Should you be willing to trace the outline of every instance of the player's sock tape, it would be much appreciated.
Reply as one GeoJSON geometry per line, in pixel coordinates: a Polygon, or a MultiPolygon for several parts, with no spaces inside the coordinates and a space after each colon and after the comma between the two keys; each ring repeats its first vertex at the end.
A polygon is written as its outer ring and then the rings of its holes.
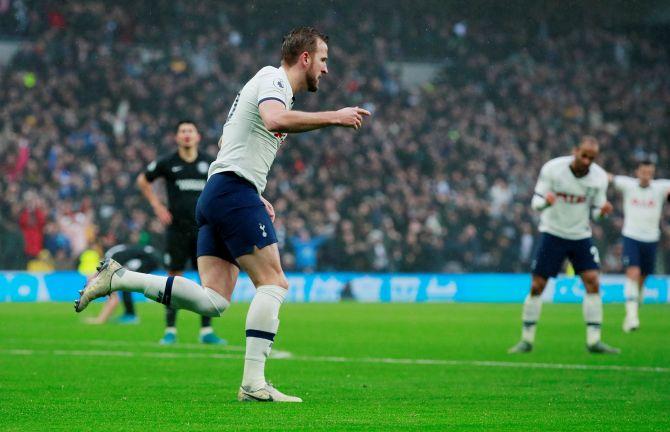
{"type": "Polygon", "coordinates": [[[274,341],[275,334],[270,332],[267,332],[259,330],[247,329],[246,332],[246,337],[252,337],[270,340],[270,341],[274,341]]]}
{"type": "Polygon", "coordinates": [[[163,296],[161,300],[161,303],[167,306],[170,306],[171,297],[174,280],[174,276],[169,276],[167,279],[166,284],[165,291],[163,296]]]}

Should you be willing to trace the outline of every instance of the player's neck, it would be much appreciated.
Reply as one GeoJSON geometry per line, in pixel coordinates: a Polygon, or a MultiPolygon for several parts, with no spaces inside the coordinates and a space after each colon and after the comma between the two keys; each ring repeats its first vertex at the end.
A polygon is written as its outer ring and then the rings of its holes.
{"type": "Polygon", "coordinates": [[[296,94],[307,89],[307,85],[305,81],[304,76],[300,71],[293,67],[289,67],[284,64],[279,67],[282,68],[286,74],[290,84],[293,94],[296,94]]]}
{"type": "Polygon", "coordinates": [[[198,156],[198,152],[197,147],[188,148],[178,147],[178,154],[181,159],[187,162],[193,162],[198,156]]]}
{"type": "Polygon", "coordinates": [[[569,166],[572,173],[576,178],[581,178],[586,176],[589,172],[589,168],[580,171],[575,168],[574,163],[569,166]]]}

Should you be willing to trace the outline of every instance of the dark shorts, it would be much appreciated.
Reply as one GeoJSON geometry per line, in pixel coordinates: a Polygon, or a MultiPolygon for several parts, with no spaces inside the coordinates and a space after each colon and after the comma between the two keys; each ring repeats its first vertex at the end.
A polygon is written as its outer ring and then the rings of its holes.
{"type": "Polygon", "coordinates": [[[213,175],[208,181],[198,201],[196,209],[196,220],[199,228],[197,243],[197,256],[216,256],[237,265],[236,258],[253,252],[254,247],[261,248],[278,242],[271,219],[264,206],[256,189],[253,184],[233,173],[226,172],[213,175]]]}
{"type": "Polygon", "coordinates": [[[191,226],[182,227],[175,225],[170,225],[167,230],[167,239],[166,252],[164,256],[164,265],[167,270],[177,272],[185,271],[188,261],[190,261],[193,269],[197,270],[197,259],[196,255],[197,239],[198,232],[196,227],[189,227],[191,226]]]}
{"type": "Polygon", "coordinates": [[[643,242],[623,236],[623,263],[626,268],[629,267],[635,266],[640,268],[641,274],[646,275],[654,274],[655,262],[658,242],[643,242]]]}
{"type": "Polygon", "coordinates": [[[599,269],[599,256],[597,248],[593,244],[591,238],[576,240],[570,240],[561,238],[548,233],[542,233],[540,237],[531,268],[533,274],[547,278],[554,277],[559,273],[566,258],[571,262],[576,274],[589,270],[595,270],[599,269]]]}

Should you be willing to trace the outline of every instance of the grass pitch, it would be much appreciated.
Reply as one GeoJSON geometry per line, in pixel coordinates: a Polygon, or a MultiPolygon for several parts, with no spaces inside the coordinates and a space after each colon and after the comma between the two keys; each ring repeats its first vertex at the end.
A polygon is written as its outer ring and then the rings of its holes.
{"type": "Polygon", "coordinates": [[[159,430],[163,431],[218,430],[589,430],[670,430],[670,305],[642,307],[642,330],[626,336],[620,329],[623,305],[607,305],[605,311],[604,340],[624,350],[620,356],[595,356],[585,352],[581,305],[545,305],[533,354],[512,357],[505,352],[519,338],[521,305],[445,304],[286,304],[282,309],[280,330],[274,348],[283,357],[268,361],[267,375],[280,390],[303,397],[304,404],[256,404],[236,402],[235,395],[241,378],[246,304],[236,304],[214,323],[218,333],[229,340],[231,346],[220,348],[197,345],[198,317],[188,312],[179,313],[179,343],[165,348],[157,344],[163,329],[163,309],[154,303],[137,306],[142,323],[134,326],[115,325],[91,326],[80,323],[83,316],[93,316],[101,305],[95,304],[81,316],[74,313],[70,304],[1,304],[0,312],[0,431],[50,430],[159,430]]]}

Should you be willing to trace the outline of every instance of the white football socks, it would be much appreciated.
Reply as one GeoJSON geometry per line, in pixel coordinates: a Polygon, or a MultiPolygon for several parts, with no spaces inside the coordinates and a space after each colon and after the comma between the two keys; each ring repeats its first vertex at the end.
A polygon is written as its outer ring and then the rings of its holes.
{"type": "Polygon", "coordinates": [[[522,329],[522,340],[532,344],[534,343],[537,324],[541,315],[542,303],[541,296],[533,296],[529,293],[525,300],[523,308],[522,317],[523,326],[522,329]]]}
{"type": "Polygon", "coordinates": [[[111,285],[113,291],[124,291],[141,292],[148,298],[176,309],[186,309],[205,316],[218,317],[228,308],[230,303],[222,296],[212,289],[201,286],[190,280],[180,276],[165,277],[131,271],[126,269],[121,269],[113,275],[111,285]]]}
{"type": "Polygon", "coordinates": [[[639,293],[640,289],[638,282],[630,278],[626,278],[624,285],[624,291],[625,303],[626,315],[628,319],[638,320],[639,293]]]}
{"type": "Polygon", "coordinates": [[[603,319],[603,309],[601,297],[599,293],[592,294],[586,293],[583,300],[583,314],[586,325],[586,331],[587,345],[592,346],[601,340],[601,327],[603,319]]]}
{"type": "Polygon", "coordinates": [[[264,372],[266,360],[269,355],[279,325],[278,312],[286,296],[288,290],[276,285],[263,285],[258,287],[249,308],[246,321],[246,351],[242,386],[252,391],[258,390],[266,384],[264,372]]]}

